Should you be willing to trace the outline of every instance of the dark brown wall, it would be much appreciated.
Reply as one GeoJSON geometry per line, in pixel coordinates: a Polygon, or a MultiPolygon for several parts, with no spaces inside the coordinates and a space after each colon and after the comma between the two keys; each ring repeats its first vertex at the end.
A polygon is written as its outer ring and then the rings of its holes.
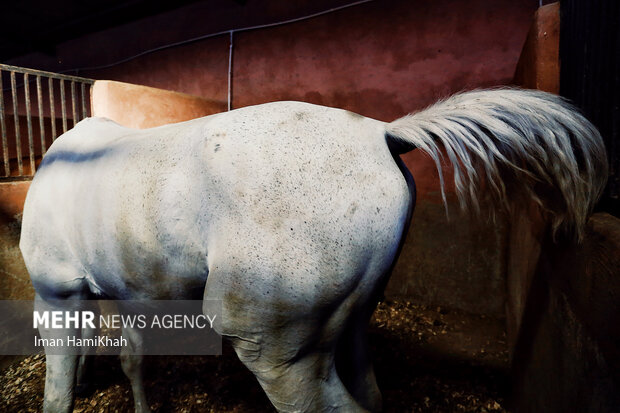
{"type": "Polygon", "coordinates": [[[521,327],[513,355],[513,412],[573,413],[594,412],[606,413],[617,412],[620,404],[620,316],[620,219],[605,213],[596,213],[589,219],[583,244],[577,245],[560,245],[546,239],[543,245],[540,261],[530,287],[521,327]]]}
{"type": "MultiPolygon", "coordinates": [[[[348,109],[364,115],[388,121],[425,106],[444,96],[462,90],[510,83],[538,0],[411,1],[392,0],[370,2],[304,21],[280,26],[235,33],[234,38],[232,105],[238,107],[277,100],[300,100],[348,109]]],[[[439,196],[437,174],[428,158],[416,152],[403,156],[418,185],[419,195],[412,231],[388,290],[388,294],[406,294],[424,303],[446,305],[483,313],[502,314],[505,297],[504,271],[506,250],[504,225],[484,225],[453,213],[453,221],[447,224],[439,196]]],[[[59,71],[68,68],[103,64],[130,56],[142,50],[206,33],[289,19],[342,5],[346,1],[247,2],[245,6],[232,1],[200,2],[173,12],[88,36],[59,46],[57,60],[34,54],[15,60],[10,63],[59,71]]],[[[192,94],[218,101],[226,101],[229,36],[224,35],[152,53],[107,69],[79,71],[81,76],[140,84],[192,94]]]]}

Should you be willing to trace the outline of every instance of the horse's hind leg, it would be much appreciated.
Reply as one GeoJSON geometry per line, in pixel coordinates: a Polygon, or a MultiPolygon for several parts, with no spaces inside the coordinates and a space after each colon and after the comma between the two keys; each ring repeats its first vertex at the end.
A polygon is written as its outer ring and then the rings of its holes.
{"type": "Polygon", "coordinates": [[[123,346],[121,353],[121,365],[125,375],[129,378],[134,398],[135,413],[151,412],[146,398],[143,379],[143,355],[141,354],[143,350],[143,337],[139,330],[134,328],[123,328],[122,333],[124,337],[128,340],[128,346],[123,346]]]}
{"type": "MultiPolygon", "coordinates": [[[[75,391],[78,396],[87,394],[92,385],[93,371],[94,355],[90,355],[85,352],[79,356],[76,377],[76,384],[75,391]]],[[[98,330],[97,328],[92,328],[88,326],[82,326],[81,335],[81,339],[94,339],[97,334],[98,330]]],[[[97,311],[95,315],[96,320],[98,317],[98,308],[92,308],[97,311]]]]}
{"type": "Polygon", "coordinates": [[[365,309],[364,314],[357,314],[352,317],[339,340],[336,355],[336,366],[338,373],[348,390],[359,404],[369,411],[377,412],[382,410],[382,397],[376,381],[369,350],[367,329],[369,316],[367,315],[369,309],[365,309]]]}
{"type": "Polygon", "coordinates": [[[294,349],[286,349],[284,344],[257,343],[252,340],[234,338],[233,346],[241,361],[253,372],[272,403],[279,412],[365,412],[363,408],[359,406],[343,385],[336,372],[332,350],[320,351],[313,351],[291,360],[282,360],[283,353],[289,354],[298,352],[294,349]]]}

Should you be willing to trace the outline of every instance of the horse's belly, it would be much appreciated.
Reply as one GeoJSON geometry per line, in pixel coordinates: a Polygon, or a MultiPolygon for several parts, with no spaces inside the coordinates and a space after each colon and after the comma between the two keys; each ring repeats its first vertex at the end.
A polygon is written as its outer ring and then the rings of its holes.
{"type": "Polygon", "coordinates": [[[201,298],[207,275],[206,229],[202,223],[203,211],[193,207],[192,199],[186,199],[190,188],[183,188],[181,183],[168,184],[157,181],[140,185],[139,189],[115,194],[114,190],[106,189],[98,191],[99,202],[94,198],[85,206],[88,211],[79,218],[72,241],[87,271],[98,288],[106,294],[125,298],[144,297],[164,299],[186,299],[201,298]],[[108,199],[105,203],[105,193],[108,199]]]}

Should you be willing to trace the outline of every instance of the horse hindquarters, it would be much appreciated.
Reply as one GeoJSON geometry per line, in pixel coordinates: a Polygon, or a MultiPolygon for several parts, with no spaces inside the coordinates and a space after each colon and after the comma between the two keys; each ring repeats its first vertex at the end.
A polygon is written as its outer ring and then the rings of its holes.
{"type": "MultiPolygon", "coordinates": [[[[343,237],[333,242],[341,248],[326,248],[322,245],[313,245],[309,239],[299,243],[310,249],[304,253],[286,243],[278,244],[281,248],[262,253],[259,259],[246,259],[255,255],[249,242],[235,248],[225,243],[216,247],[215,251],[234,251],[234,257],[221,258],[212,253],[204,298],[222,298],[222,334],[232,339],[233,346],[240,359],[255,375],[275,407],[281,412],[348,411],[355,412],[380,410],[381,400],[368,352],[366,326],[389,275],[411,208],[411,199],[405,190],[403,198],[391,199],[384,211],[370,219],[360,220],[369,224],[352,232],[343,231],[343,237]]],[[[229,233],[244,234],[228,224],[229,233]]],[[[339,230],[329,226],[330,233],[340,234],[339,230]]],[[[266,242],[256,242],[264,249],[266,242]]],[[[370,208],[376,214],[377,206],[370,208]]]]}
{"type": "Polygon", "coordinates": [[[377,280],[389,275],[384,271],[378,272],[370,271],[363,275],[358,287],[340,302],[333,303],[327,314],[318,314],[318,309],[308,311],[315,311],[314,317],[286,317],[290,312],[280,313],[279,317],[256,317],[246,324],[254,327],[250,334],[247,327],[228,334],[239,358],[254,374],[276,409],[281,412],[360,412],[381,410],[381,395],[377,385],[368,348],[367,325],[376,304],[377,280]],[[370,288],[362,287],[365,281],[371,284],[370,288]]]}
{"type": "MultiPolygon", "coordinates": [[[[336,351],[336,369],[340,378],[349,392],[362,407],[368,411],[377,412],[382,410],[382,397],[375,376],[369,349],[367,328],[371,311],[367,311],[368,314],[360,313],[352,316],[338,341],[336,351]]],[[[368,303],[369,310],[374,310],[375,302],[368,303]]]]}
{"type": "MultiPolygon", "coordinates": [[[[355,375],[360,375],[362,379],[355,383],[356,389],[345,385],[336,367],[336,350],[339,341],[344,337],[344,325],[353,326],[350,335],[365,340],[365,326],[347,322],[351,316],[347,308],[355,300],[351,296],[348,303],[335,311],[324,323],[307,320],[285,320],[286,327],[263,324],[259,334],[232,337],[232,344],[240,360],[254,374],[273,405],[280,412],[362,412],[379,410],[381,402],[368,355],[365,352],[359,360],[364,363],[355,366],[355,375]],[[361,398],[355,397],[364,394],[361,398]]],[[[366,349],[362,343],[355,343],[363,345],[359,347],[363,353],[366,349]]]]}

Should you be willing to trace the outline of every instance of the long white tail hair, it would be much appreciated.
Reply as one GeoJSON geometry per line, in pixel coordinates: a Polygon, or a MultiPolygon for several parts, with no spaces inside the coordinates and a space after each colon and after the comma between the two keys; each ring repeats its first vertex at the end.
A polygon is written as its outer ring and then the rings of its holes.
{"type": "Polygon", "coordinates": [[[483,200],[490,200],[495,209],[511,210],[523,206],[530,199],[540,206],[550,220],[554,236],[560,230],[581,240],[587,219],[605,186],[608,172],[607,158],[602,138],[596,128],[574,107],[560,96],[538,91],[506,88],[508,89],[479,90],[458,94],[438,102],[424,110],[403,117],[387,125],[386,136],[391,148],[400,153],[418,148],[430,155],[439,171],[442,197],[447,208],[442,166],[443,148],[454,170],[455,191],[462,208],[478,211],[483,200]]]}

